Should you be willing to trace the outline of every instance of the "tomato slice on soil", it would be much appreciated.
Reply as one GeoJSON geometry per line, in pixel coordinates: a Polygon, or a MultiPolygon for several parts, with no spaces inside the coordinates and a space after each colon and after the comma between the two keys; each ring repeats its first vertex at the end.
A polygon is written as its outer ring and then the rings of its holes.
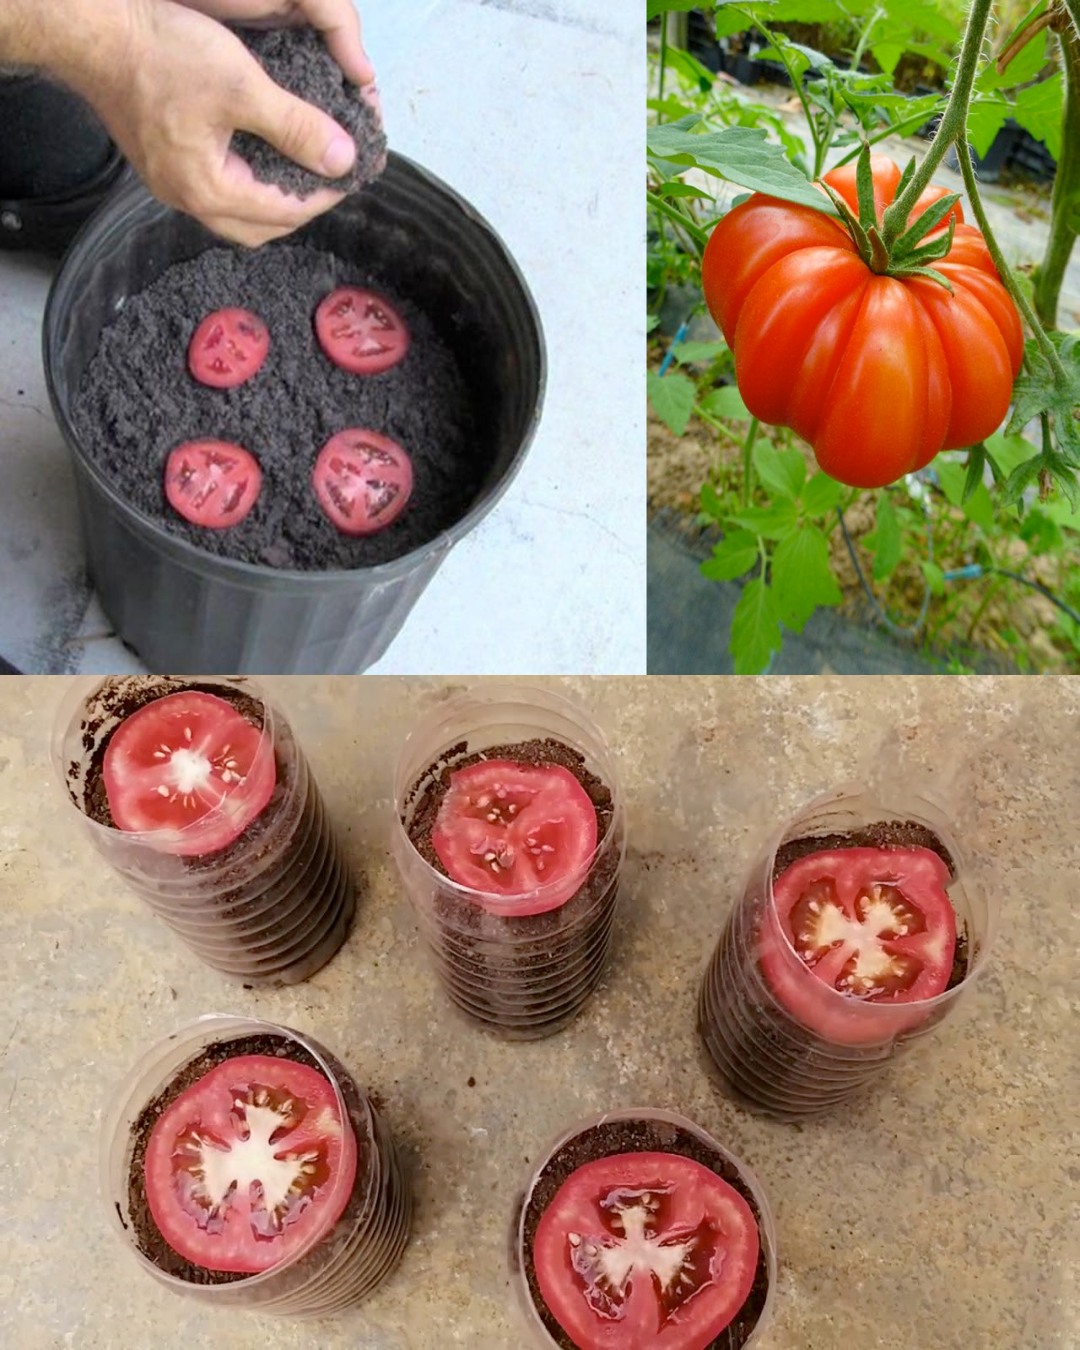
{"type": "Polygon", "coordinates": [[[341,287],[325,297],[318,306],[315,317],[316,335],[326,356],[339,367],[355,374],[372,375],[384,372],[404,359],[409,349],[410,337],[406,322],[385,297],[370,290],[354,287],[341,287]]]}
{"type": "Polygon", "coordinates": [[[534,766],[489,759],[451,773],[450,786],[440,806],[432,834],[433,848],[452,880],[485,893],[484,906],[493,912],[526,916],[555,909],[570,899],[583,884],[585,873],[597,845],[597,820],[593,802],[573,774],[559,765],[534,766]]]}
{"type": "Polygon", "coordinates": [[[813,853],[791,864],[773,884],[775,907],[783,936],[801,965],[775,942],[762,941],[761,964],[765,978],[782,1003],[805,1025],[827,1038],[860,1039],[834,994],[860,1003],[903,1004],[932,998],[944,991],[950,980],[956,944],[956,915],[948,895],[949,870],[938,854],[927,848],[890,849],[844,848],[813,853]]]}
{"type": "Polygon", "coordinates": [[[209,315],[201,321],[195,331],[188,349],[188,368],[193,377],[202,384],[219,389],[231,388],[240,385],[255,375],[265,362],[270,346],[270,332],[260,317],[242,308],[225,308],[209,315]]]}
{"type": "Polygon", "coordinates": [[[224,698],[197,691],[182,691],[149,702],[118,725],[107,743],[101,772],[112,817],[120,831],[159,831],[158,841],[166,851],[185,856],[209,854],[227,846],[263,811],[273,794],[276,778],[273,748],[257,728],[224,698]]]}
{"type": "Polygon", "coordinates": [[[627,1153],[602,1158],[582,1165],[562,1184],[540,1219],[532,1248],[537,1281],[548,1309],[580,1350],[703,1350],[728,1326],[746,1301],[755,1281],[760,1242],[756,1220],[746,1199],[718,1175],[692,1159],[668,1153],[627,1153]]]}
{"type": "Polygon", "coordinates": [[[165,468],[165,492],[170,505],[182,516],[193,524],[213,529],[223,529],[238,523],[250,512],[261,490],[262,472],[257,460],[245,449],[235,444],[214,440],[185,442],[170,453],[165,468]]]}
{"type": "Polygon", "coordinates": [[[404,511],[412,491],[413,477],[411,461],[405,450],[389,438],[364,428],[350,428],[336,434],[321,450],[313,469],[313,488],[326,515],[341,532],[351,535],[371,534],[389,526],[404,511]]]}
{"type": "Polygon", "coordinates": [[[257,1273],[287,1260],[327,1234],[343,1213],[351,1194],[357,1170],[357,1143],[349,1121],[342,1119],[330,1080],[313,1067],[277,1057],[252,1055],[225,1060],[183,1091],[156,1121],[147,1146],[144,1168],[147,1202],[156,1225],[171,1248],[194,1265],[216,1271],[257,1273]]]}

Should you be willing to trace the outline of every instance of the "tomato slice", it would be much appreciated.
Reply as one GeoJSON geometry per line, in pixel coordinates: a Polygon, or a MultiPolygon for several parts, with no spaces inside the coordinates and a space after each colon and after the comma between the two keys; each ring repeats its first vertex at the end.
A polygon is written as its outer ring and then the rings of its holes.
{"type": "Polygon", "coordinates": [[[488,760],[451,772],[450,786],[441,804],[432,833],[432,846],[452,880],[484,893],[483,905],[492,912],[525,916],[559,908],[579,890],[597,844],[597,816],[592,801],[572,772],[559,765],[530,766],[506,760],[488,760]]]}
{"type": "Polygon", "coordinates": [[[932,998],[944,991],[950,980],[956,943],[956,915],[946,889],[951,874],[940,856],[928,848],[842,848],[810,854],[791,864],[773,884],[774,901],[782,935],[802,964],[798,965],[774,941],[762,941],[761,964],[766,981],[783,1004],[802,1022],[826,1038],[859,1039],[834,993],[862,1003],[901,1004],[932,998]]]}
{"type": "Polygon", "coordinates": [[[534,1240],[533,1256],[538,1285],[549,1310],[579,1350],[704,1350],[731,1322],[752,1292],[761,1244],[754,1214],[745,1198],[712,1170],[682,1155],[654,1152],[615,1154],[582,1165],[563,1183],[542,1215],[534,1240]]]}
{"type": "Polygon", "coordinates": [[[350,535],[367,535],[387,527],[404,512],[412,491],[413,477],[411,461],[405,450],[389,438],[364,428],[349,428],[333,436],[321,450],[313,469],[313,486],[323,510],[339,530],[350,535]]]}
{"type": "Polygon", "coordinates": [[[201,440],[184,443],[170,453],[165,468],[165,491],[168,501],[178,513],[193,524],[213,529],[223,529],[238,523],[250,512],[261,490],[262,474],[259,464],[249,452],[238,445],[216,440],[201,440]]]}
{"type": "Polygon", "coordinates": [[[197,691],[182,691],[149,702],[120,723],[108,741],[101,770],[113,822],[123,831],[154,831],[163,850],[187,857],[212,853],[233,842],[264,809],[272,796],[276,780],[273,748],[257,728],[224,698],[197,691]]]}
{"type": "Polygon", "coordinates": [[[373,291],[356,287],[341,287],[325,297],[316,309],[315,328],[319,343],[327,357],[339,367],[355,374],[372,375],[384,372],[405,359],[410,343],[409,331],[403,318],[385,297],[373,291]]]}
{"type": "Polygon", "coordinates": [[[357,1144],[350,1122],[341,1116],[330,1080],[313,1067],[278,1057],[253,1055],[225,1060],[184,1090],[160,1116],[148,1140],[144,1168],[147,1203],[159,1231],[172,1249],[195,1266],[217,1271],[257,1273],[285,1261],[325,1236],[341,1216],[351,1195],[357,1168],[357,1144]]]}
{"type": "Polygon", "coordinates": [[[188,348],[188,367],[193,377],[202,384],[221,389],[238,386],[254,376],[265,362],[270,346],[270,332],[260,317],[243,308],[225,308],[205,316],[196,329],[188,348]]]}

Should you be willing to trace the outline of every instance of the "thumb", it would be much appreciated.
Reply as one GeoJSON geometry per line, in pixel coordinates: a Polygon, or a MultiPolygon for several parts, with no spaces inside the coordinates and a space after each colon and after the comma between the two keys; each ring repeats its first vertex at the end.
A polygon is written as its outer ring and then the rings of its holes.
{"type": "Polygon", "coordinates": [[[356,157],[355,143],[349,133],[324,112],[280,87],[261,68],[252,83],[243,113],[237,120],[238,126],[261,137],[285,156],[313,172],[335,179],[343,176],[352,168],[356,157]]]}

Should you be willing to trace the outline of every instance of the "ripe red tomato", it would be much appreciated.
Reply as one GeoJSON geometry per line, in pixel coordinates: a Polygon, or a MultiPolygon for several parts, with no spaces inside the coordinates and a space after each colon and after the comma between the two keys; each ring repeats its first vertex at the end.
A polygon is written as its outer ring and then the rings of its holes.
{"type": "Polygon", "coordinates": [[[182,691],[149,702],[120,723],[108,740],[101,770],[111,815],[120,831],[157,831],[157,842],[166,851],[187,857],[218,851],[240,835],[268,804],[277,781],[273,750],[260,731],[227,700],[199,691],[182,691]]]}
{"type": "Polygon", "coordinates": [[[349,1200],[357,1169],[357,1143],[349,1121],[342,1119],[331,1083],[315,1068],[272,1055],[226,1059],[181,1093],[156,1121],[148,1143],[144,1166],[147,1203],[157,1227],[172,1249],[191,1263],[209,1270],[254,1273],[269,1269],[323,1238],[339,1219],[349,1200]]]}
{"type": "Polygon", "coordinates": [[[592,801],[572,772],[558,765],[529,766],[502,760],[486,760],[453,772],[432,832],[432,846],[452,880],[485,893],[484,904],[491,912],[524,916],[546,912],[565,904],[580,888],[597,843],[597,817],[592,801]]]}
{"type": "Polygon", "coordinates": [[[256,315],[241,308],[227,308],[214,312],[203,319],[196,329],[188,349],[188,367],[194,378],[205,385],[221,389],[235,387],[255,375],[264,363],[270,347],[270,336],[266,324],[256,315]]]}
{"type": "Polygon", "coordinates": [[[171,506],[191,523],[210,529],[223,529],[238,523],[250,512],[261,490],[262,472],[257,460],[241,446],[217,440],[202,440],[184,443],[171,452],[166,463],[164,480],[165,494],[171,506]]]}
{"type": "Polygon", "coordinates": [[[534,1268],[544,1301],[559,1324],[580,1350],[705,1350],[741,1310],[754,1284],[760,1242],[756,1220],[745,1198],[712,1170],[682,1155],[644,1152],[607,1156],[582,1165],[562,1184],[540,1219],[533,1245],[534,1268]]]}
{"type": "Polygon", "coordinates": [[[350,535],[367,535],[387,527],[404,511],[412,490],[413,478],[411,460],[403,448],[391,439],[364,428],[349,428],[333,436],[320,452],[313,470],[313,488],[325,512],[339,530],[350,535]]]}
{"type": "Polygon", "coordinates": [[[316,333],[321,347],[330,360],[340,367],[355,374],[370,375],[381,373],[405,359],[409,346],[409,332],[404,320],[386,298],[372,291],[355,287],[341,287],[325,297],[318,307],[315,318],[316,333]]]}
{"type": "MultiPolygon", "coordinates": [[[[858,487],[881,487],[928,463],[939,451],[971,445],[994,432],[1004,419],[1024,351],[1020,318],[994,267],[980,231],[958,222],[950,253],[932,266],[951,282],[953,293],[926,277],[893,278],[872,273],[840,221],[808,208],[756,193],[721,219],[708,241],[702,264],[703,290],[708,307],[734,353],[738,386],[748,409],[763,422],[789,426],[811,444],[821,468],[841,482],[858,487]]],[[[894,199],[901,172],[890,160],[875,155],[871,160],[878,212],[894,199]]],[[[824,177],[857,212],[854,165],[824,177]]],[[[945,193],[932,187],[918,200],[912,220],[945,193]]],[[[950,214],[962,223],[959,205],[950,214]]]]}
{"type": "Polygon", "coordinates": [[[950,980],[956,944],[956,915],[946,889],[951,877],[940,855],[926,848],[843,848],[810,854],[791,864],[773,884],[774,905],[784,942],[798,959],[765,934],[761,946],[761,969],[771,990],[794,1017],[821,1037],[843,1043],[887,1036],[914,1023],[903,1018],[882,1033],[881,1022],[860,1018],[850,1004],[908,1004],[932,998],[944,991],[950,980]]]}

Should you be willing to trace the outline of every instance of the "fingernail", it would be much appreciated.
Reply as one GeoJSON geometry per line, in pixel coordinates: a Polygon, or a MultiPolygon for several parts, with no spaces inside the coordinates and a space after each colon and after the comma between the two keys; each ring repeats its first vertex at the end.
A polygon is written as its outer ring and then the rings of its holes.
{"type": "Polygon", "coordinates": [[[355,144],[351,138],[344,134],[338,134],[331,141],[324,154],[323,161],[323,170],[328,177],[337,178],[346,174],[353,166],[356,154],[355,144]]]}

